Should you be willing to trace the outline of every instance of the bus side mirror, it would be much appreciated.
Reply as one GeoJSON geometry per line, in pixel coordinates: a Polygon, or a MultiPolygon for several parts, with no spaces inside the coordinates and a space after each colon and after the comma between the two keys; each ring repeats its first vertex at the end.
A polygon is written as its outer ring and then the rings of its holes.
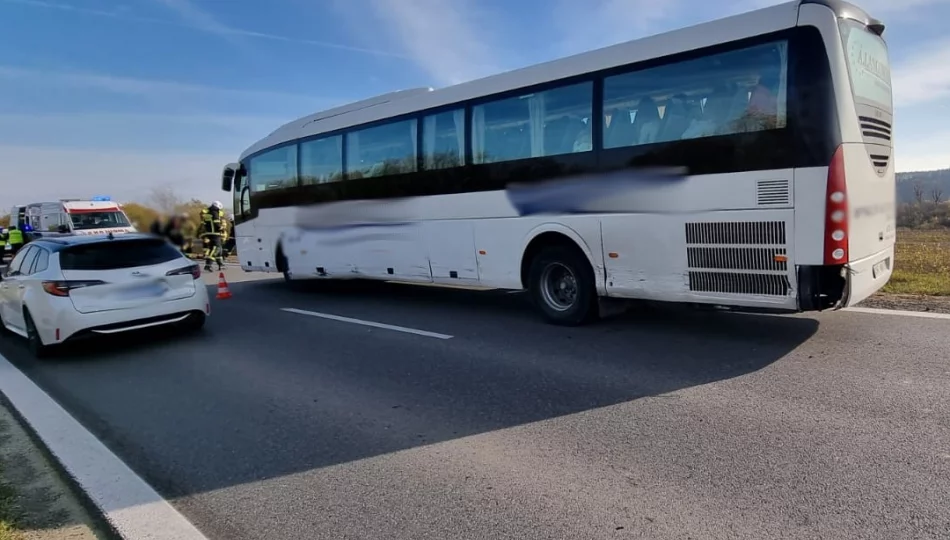
{"type": "Polygon", "coordinates": [[[233,183],[237,166],[229,165],[224,168],[222,175],[222,179],[221,186],[223,191],[231,193],[232,189],[233,183]]]}

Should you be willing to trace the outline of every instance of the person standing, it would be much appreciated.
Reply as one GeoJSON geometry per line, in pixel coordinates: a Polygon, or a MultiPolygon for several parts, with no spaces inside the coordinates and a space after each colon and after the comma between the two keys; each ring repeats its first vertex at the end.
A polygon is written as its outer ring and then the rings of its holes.
{"type": "Polygon", "coordinates": [[[214,201],[210,206],[202,211],[201,220],[201,236],[204,248],[205,271],[212,271],[212,262],[216,262],[220,272],[224,267],[222,254],[223,244],[222,240],[223,228],[223,215],[222,217],[223,204],[219,201],[214,201]]]}
{"type": "Polygon", "coordinates": [[[10,227],[8,231],[8,242],[11,246],[11,256],[15,256],[25,243],[24,235],[20,228],[23,225],[17,224],[10,227]]]}

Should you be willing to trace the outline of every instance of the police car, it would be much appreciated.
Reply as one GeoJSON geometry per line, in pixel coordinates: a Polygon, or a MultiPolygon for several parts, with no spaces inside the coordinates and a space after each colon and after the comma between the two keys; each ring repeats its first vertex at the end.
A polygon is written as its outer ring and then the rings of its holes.
{"type": "Polygon", "coordinates": [[[80,338],[107,335],[162,325],[176,325],[188,330],[200,330],[210,312],[209,296],[199,266],[162,238],[143,233],[128,233],[120,235],[68,236],[37,239],[24,246],[0,276],[0,328],[27,339],[31,350],[37,356],[44,356],[51,348],[80,338]]]}

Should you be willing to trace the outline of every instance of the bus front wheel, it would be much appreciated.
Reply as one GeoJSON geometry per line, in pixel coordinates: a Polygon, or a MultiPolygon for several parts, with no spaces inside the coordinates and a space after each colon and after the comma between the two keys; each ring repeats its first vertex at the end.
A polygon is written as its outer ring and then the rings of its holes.
{"type": "Polygon", "coordinates": [[[288,283],[292,281],[292,276],[289,270],[289,266],[287,258],[284,254],[283,250],[281,246],[279,246],[276,253],[275,260],[275,264],[278,271],[282,273],[284,280],[288,283]]]}
{"type": "Polygon", "coordinates": [[[531,264],[529,275],[529,291],[532,299],[547,321],[557,325],[572,326],[581,325],[595,318],[598,312],[594,273],[587,259],[580,250],[572,246],[552,245],[544,248],[535,256],[531,264]]]}

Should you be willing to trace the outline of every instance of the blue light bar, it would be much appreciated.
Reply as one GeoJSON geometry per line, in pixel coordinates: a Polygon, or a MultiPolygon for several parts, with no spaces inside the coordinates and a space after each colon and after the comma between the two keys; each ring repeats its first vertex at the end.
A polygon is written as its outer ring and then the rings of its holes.
{"type": "Polygon", "coordinates": [[[107,196],[95,196],[91,198],[92,201],[101,202],[106,202],[111,201],[111,197],[107,196]]]}

